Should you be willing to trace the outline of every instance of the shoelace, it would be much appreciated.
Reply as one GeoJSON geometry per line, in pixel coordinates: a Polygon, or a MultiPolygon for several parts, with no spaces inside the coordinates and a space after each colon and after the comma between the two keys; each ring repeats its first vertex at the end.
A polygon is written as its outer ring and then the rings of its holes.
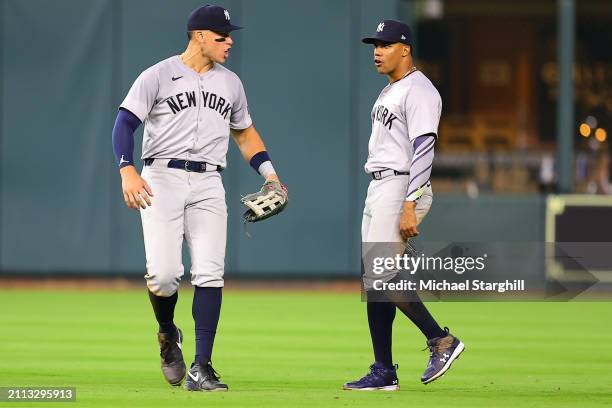
{"type": "Polygon", "coordinates": [[[423,349],[420,351],[424,351],[428,349],[430,350],[430,358],[434,356],[434,354],[438,354],[445,351],[441,349],[441,341],[444,337],[448,336],[450,332],[448,328],[449,327],[444,327],[445,335],[445,336],[437,338],[435,342],[433,344],[429,344],[423,349]]]}
{"type": "Polygon", "coordinates": [[[173,361],[175,356],[172,352],[171,342],[168,341],[163,343],[160,353],[160,355],[164,360],[167,364],[173,361]]]}
{"type": "Polygon", "coordinates": [[[162,343],[162,344],[160,348],[160,357],[162,357],[166,363],[168,363],[172,361],[176,356],[172,352],[173,348],[172,347],[173,340],[167,340],[162,343]]]}
{"type": "Polygon", "coordinates": [[[163,341],[160,348],[160,357],[161,357],[165,360],[169,350],[170,350],[170,341],[166,340],[167,341],[163,341]]]}
{"type": "Polygon", "coordinates": [[[207,376],[212,378],[213,380],[218,381],[221,377],[219,373],[212,367],[213,366],[209,364],[206,366],[207,376]]]}
{"type": "Polygon", "coordinates": [[[371,367],[370,365],[370,372],[360,379],[360,382],[368,380],[366,381],[368,381],[372,380],[375,376],[377,371],[380,369],[375,367],[374,366],[373,364],[371,367]]]}
{"type": "Polygon", "coordinates": [[[376,366],[372,365],[370,367],[370,372],[360,379],[359,381],[371,380],[376,374],[381,375],[384,373],[384,369],[379,367],[374,367],[376,366]]]}
{"type": "Polygon", "coordinates": [[[442,349],[441,351],[439,342],[436,342],[436,343],[429,345],[428,345],[420,351],[424,351],[428,349],[430,350],[430,357],[437,353],[438,354],[443,351],[442,349]]]}
{"type": "Polygon", "coordinates": [[[435,357],[441,353],[441,350],[439,350],[439,341],[435,344],[426,346],[422,351],[424,351],[428,349],[430,350],[429,361],[427,366],[428,368],[432,365],[435,360],[435,357]]]}

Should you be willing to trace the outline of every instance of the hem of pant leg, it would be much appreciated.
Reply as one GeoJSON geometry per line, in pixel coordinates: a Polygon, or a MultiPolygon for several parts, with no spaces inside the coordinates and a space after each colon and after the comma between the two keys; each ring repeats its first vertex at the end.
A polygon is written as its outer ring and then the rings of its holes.
{"type": "Polygon", "coordinates": [[[224,282],[207,282],[203,284],[197,284],[193,282],[191,282],[193,287],[204,287],[219,288],[223,288],[224,286],[224,282]]]}

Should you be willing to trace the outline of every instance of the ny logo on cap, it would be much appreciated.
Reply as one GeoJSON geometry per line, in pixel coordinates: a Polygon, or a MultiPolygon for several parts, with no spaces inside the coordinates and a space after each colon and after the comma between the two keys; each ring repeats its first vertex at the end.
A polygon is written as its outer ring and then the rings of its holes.
{"type": "Polygon", "coordinates": [[[378,32],[382,32],[384,29],[384,24],[385,26],[384,22],[383,22],[379,24],[376,31],[378,32]]]}
{"type": "Polygon", "coordinates": [[[230,16],[228,11],[226,10],[224,10],[224,14],[226,18],[226,20],[230,21],[228,20],[230,20],[230,16]]]}
{"type": "Polygon", "coordinates": [[[406,38],[402,33],[401,38],[402,40],[406,40],[406,38]]]}

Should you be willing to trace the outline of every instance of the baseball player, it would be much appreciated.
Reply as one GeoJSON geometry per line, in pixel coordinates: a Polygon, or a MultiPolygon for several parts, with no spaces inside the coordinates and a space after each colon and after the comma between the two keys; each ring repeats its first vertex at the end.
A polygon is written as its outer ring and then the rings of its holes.
{"type": "Polygon", "coordinates": [[[221,172],[225,167],[230,132],[245,159],[266,181],[265,186],[277,188],[280,183],[264,144],[252,123],[243,86],[238,76],[222,65],[227,59],[233,43],[230,33],[241,28],[232,24],[228,10],[214,5],[205,5],[193,11],[187,21],[188,45],[184,52],[166,59],[148,68],[137,77],[119,109],[112,135],[115,158],[120,169],[124,201],[129,208],[140,210],[146,255],[146,280],[150,299],[159,327],[158,337],[163,375],[171,385],[180,385],[187,373],[185,387],[191,391],[226,391],[229,387],[221,382],[211,363],[213,345],[221,307],[226,244],[227,212],[221,172]],[[182,354],[183,333],[173,322],[179,282],[184,272],[181,251],[184,239],[188,244],[191,260],[191,282],[195,287],[192,310],[195,326],[196,351],[194,360],[188,372],[182,354]],[[139,176],[133,161],[134,131],[142,122],[144,126],[142,153],[144,166],[139,176]]]}
{"type": "MultiPolygon", "coordinates": [[[[365,170],[372,178],[368,189],[362,221],[362,243],[402,243],[419,234],[418,225],[428,212],[432,202],[432,191],[430,177],[441,107],[440,95],[428,78],[413,65],[410,28],[400,21],[385,20],[378,24],[375,36],[362,39],[365,44],[374,44],[374,64],[379,74],[387,75],[389,83],[381,92],[371,112],[372,130],[369,142],[369,150],[365,170]]],[[[450,334],[448,328],[442,329],[430,314],[416,293],[411,293],[409,302],[389,295],[384,302],[373,300],[372,291],[368,294],[367,313],[375,360],[366,376],[358,380],[344,384],[344,390],[399,390],[399,383],[392,357],[392,327],[397,307],[426,335],[430,356],[429,363],[420,380],[425,384],[432,382],[445,373],[464,348],[463,342],[450,334]]],[[[386,279],[398,278],[392,275],[386,279]]]]}

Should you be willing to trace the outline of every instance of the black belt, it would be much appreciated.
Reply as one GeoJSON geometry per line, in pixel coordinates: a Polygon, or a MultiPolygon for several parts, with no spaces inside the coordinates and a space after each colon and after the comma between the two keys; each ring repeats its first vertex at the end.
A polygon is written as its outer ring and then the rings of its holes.
{"type": "Polygon", "coordinates": [[[371,173],[372,178],[376,180],[380,180],[387,177],[394,175],[409,175],[409,172],[400,172],[390,169],[387,169],[379,171],[375,171],[371,173]],[[382,174],[384,173],[389,173],[387,174],[382,174]]]}
{"type": "MultiPolygon", "coordinates": [[[[184,170],[188,172],[195,172],[202,173],[213,169],[218,172],[221,172],[224,168],[221,166],[208,163],[204,162],[190,161],[175,159],[170,159],[166,167],[180,169],[184,170]]],[[[145,166],[150,166],[154,162],[155,158],[145,158],[144,161],[145,166]]]]}

